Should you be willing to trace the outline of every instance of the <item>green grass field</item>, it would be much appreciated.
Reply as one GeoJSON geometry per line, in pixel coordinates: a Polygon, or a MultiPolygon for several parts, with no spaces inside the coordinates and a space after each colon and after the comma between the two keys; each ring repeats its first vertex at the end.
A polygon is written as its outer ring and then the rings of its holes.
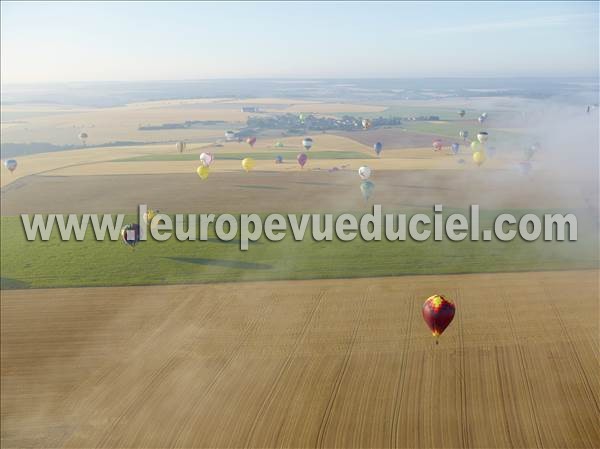
{"type": "MultiPolygon", "coordinates": [[[[247,157],[250,157],[256,160],[272,160],[278,155],[282,156],[284,160],[291,161],[295,161],[298,154],[305,151],[300,149],[296,151],[278,151],[275,149],[268,152],[261,151],[257,152],[252,151],[236,153],[219,153],[218,150],[214,153],[217,160],[241,160],[247,157]]],[[[192,153],[175,153],[171,154],[157,154],[140,156],[115,160],[111,162],[163,161],[183,161],[198,160],[198,154],[192,153]]],[[[359,159],[372,158],[375,157],[369,154],[356,151],[307,151],[308,158],[313,160],[334,159],[359,159]]]]}
{"type": "Polygon", "coordinates": [[[523,142],[524,137],[517,132],[511,132],[504,130],[494,130],[496,129],[462,122],[416,122],[404,122],[402,127],[409,131],[418,133],[435,135],[448,138],[460,142],[461,140],[459,133],[462,130],[467,130],[469,134],[468,140],[472,140],[476,139],[477,133],[481,130],[486,130],[490,135],[490,141],[494,141],[506,143],[519,142],[523,142]]]}
{"type": "MultiPolygon", "coordinates": [[[[208,241],[177,241],[174,237],[165,242],[149,241],[141,243],[133,250],[119,242],[94,240],[91,230],[83,242],[61,242],[56,232],[49,242],[27,242],[19,217],[2,217],[2,256],[1,260],[2,288],[28,288],[167,284],[257,280],[337,278],[421,274],[471,273],[598,268],[598,242],[592,229],[579,216],[579,238],[577,242],[527,242],[517,239],[511,242],[489,241],[471,241],[453,242],[449,240],[417,242],[412,240],[392,242],[386,240],[366,242],[357,237],[353,242],[343,242],[335,239],[329,242],[314,242],[308,233],[304,241],[294,241],[289,230],[285,239],[279,242],[271,242],[264,238],[250,245],[249,250],[244,252],[239,250],[239,241],[224,242],[211,235],[208,241]]],[[[498,211],[481,212],[481,229],[489,228],[498,211]]],[[[410,215],[418,211],[401,211],[410,215]]],[[[445,211],[446,217],[453,211],[445,211]]],[[[516,217],[522,213],[514,211],[516,217]]]]}

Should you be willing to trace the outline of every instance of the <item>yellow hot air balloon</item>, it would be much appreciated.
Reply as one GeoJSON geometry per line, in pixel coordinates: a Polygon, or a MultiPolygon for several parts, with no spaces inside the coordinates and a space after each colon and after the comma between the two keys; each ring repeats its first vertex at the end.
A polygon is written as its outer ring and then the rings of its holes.
{"type": "Polygon", "coordinates": [[[151,224],[153,218],[155,217],[158,212],[150,208],[144,213],[143,218],[143,220],[146,225],[150,225],[150,222],[151,224]]]}
{"type": "Polygon", "coordinates": [[[209,175],[209,171],[210,171],[209,167],[204,165],[202,165],[197,168],[197,173],[199,177],[203,180],[207,179],[209,175]]]}
{"type": "Polygon", "coordinates": [[[477,151],[473,153],[473,160],[477,166],[481,166],[485,161],[485,155],[483,151],[477,151]]]}
{"type": "Polygon", "coordinates": [[[255,165],[255,161],[251,158],[250,159],[249,157],[242,160],[242,168],[247,172],[251,171],[253,169],[255,165]]]}

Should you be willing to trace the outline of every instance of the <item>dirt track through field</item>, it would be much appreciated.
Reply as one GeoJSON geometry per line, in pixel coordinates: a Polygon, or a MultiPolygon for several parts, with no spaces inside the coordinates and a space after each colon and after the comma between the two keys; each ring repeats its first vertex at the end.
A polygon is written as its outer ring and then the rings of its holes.
{"type": "Polygon", "coordinates": [[[2,447],[394,447],[414,448],[503,447],[591,448],[600,446],[600,386],[598,374],[598,271],[576,272],[469,275],[128,288],[65,289],[3,292],[1,303],[2,419],[2,447]],[[444,292],[457,303],[457,317],[436,346],[422,319],[420,307],[427,296],[436,292],[444,292]]]}
{"type": "Polygon", "coordinates": [[[567,180],[556,179],[549,184],[543,173],[529,178],[505,171],[466,171],[458,173],[445,170],[433,171],[412,170],[375,172],[372,178],[376,188],[369,204],[363,200],[360,190],[360,180],[353,169],[333,173],[324,171],[296,172],[224,172],[216,174],[206,181],[200,181],[196,174],[112,175],[86,176],[32,176],[17,181],[2,189],[2,215],[13,215],[24,213],[134,213],[140,203],[167,212],[198,212],[209,213],[232,212],[280,212],[323,211],[327,212],[367,210],[373,203],[398,210],[403,208],[418,207],[432,208],[434,204],[441,204],[445,207],[468,208],[472,203],[487,208],[551,208],[555,207],[586,208],[590,204],[597,204],[594,185],[585,186],[583,179],[579,185],[567,180]]]}

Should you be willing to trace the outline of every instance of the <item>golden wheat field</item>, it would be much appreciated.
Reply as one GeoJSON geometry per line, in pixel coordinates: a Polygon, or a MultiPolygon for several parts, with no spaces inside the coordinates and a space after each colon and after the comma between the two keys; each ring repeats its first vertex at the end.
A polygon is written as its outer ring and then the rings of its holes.
{"type": "Polygon", "coordinates": [[[65,289],[3,292],[1,303],[2,371],[2,447],[14,447],[315,447],[418,448],[497,447],[594,448],[600,446],[598,352],[598,271],[438,276],[125,288],[65,289]],[[421,304],[431,293],[444,292],[455,301],[459,314],[437,346],[421,318],[421,304]]]}

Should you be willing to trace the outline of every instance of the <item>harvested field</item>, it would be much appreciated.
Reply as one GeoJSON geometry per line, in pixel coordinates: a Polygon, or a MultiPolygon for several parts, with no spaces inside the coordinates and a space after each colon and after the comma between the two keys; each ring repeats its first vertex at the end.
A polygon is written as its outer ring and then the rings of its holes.
{"type": "MultiPolygon", "coordinates": [[[[155,174],[134,174],[83,176],[31,176],[14,182],[2,189],[2,215],[13,215],[24,213],[86,213],[99,212],[114,213],[135,211],[138,204],[149,204],[163,211],[186,212],[193,210],[215,213],[245,211],[257,212],[365,210],[369,206],[360,195],[360,181],[354,171],[360,164],[356,160],[348,169],[332,173],[322,170],[306,170],[256,171],[245,174],[239,170],[215,174],[206,181],[200,181],[195,173],[195,163],[191,161],[171,162],[188,174],[164,174],[159,163],[153,163],[157,169],[155,174]]],[[[423,171],[419,170],[392,171],[388,170],[376,171],[372,177],[376,187],[372,201],[390,208],[425,207],[430,209],[433,204],[442,204],[446,207],[467,208],[472,204],[480,204],[488,208],[550,208],[557,207],[580,208],[594,204],[595,188],[592,184],[573,187],[572,181],[558,179],[548,184],[544,173],[538,173],[530,178],[524,177],[515,172],[487,170],[483,172],[474,169],[461,172],[459,177],[454,170],[423,171]]],[[[261,161],[272,166],[271,161],[261,161]]],[[[115,163],[115,170],[120,164],[115,163]]]]}
{"type": "Polygon", "coordinates": [[[600,385],[598,373],[598,271],[412,277],[133,288],[63,289],[3,292],[1,300],[2,446],[6,447],[318,447],[421,448],[496,447],[595,448],[600,446],[600,385]],[[457,316],[436,346],[420,315],[424,299],[436,292],[445,293],[457,303],[457,316]]]}
{"type": "Polygon", "coordinates": [[[431,148],[433,141],[440,136],[432,134],[424,134],[407,131],[400,128],[381,128],[377,129],[357,132],[340,132],[335,134],[354,140],[370,147],[375,143],[379,141],[385,143],[384,151],[397,149],[416,148],[431,148]]]}

